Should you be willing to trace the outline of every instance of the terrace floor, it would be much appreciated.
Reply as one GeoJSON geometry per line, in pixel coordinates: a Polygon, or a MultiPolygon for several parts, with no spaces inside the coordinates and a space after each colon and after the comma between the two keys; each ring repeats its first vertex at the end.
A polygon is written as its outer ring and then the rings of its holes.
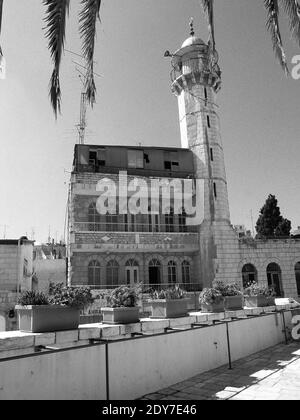
{"type": "Polygon", "coordinates": [[[200,374],[185,381],[174,385],[168,388],[161,390],[156,393],[147,395],[142,398],[148,400],[300,400],[300,342],[294,342],[288,345],[279,345],[248,357],[234,363],[232,371],[228,369],[228,365],[206,373],[200,374]]]}

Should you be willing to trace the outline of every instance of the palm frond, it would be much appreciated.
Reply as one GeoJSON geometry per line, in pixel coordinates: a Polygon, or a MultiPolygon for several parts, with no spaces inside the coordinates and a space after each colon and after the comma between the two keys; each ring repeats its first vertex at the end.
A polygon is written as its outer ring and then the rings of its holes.
{"type": "MultiPolygon", "coordinates": [[[[0,34],[1,36],[2,22],[3,6],[3,0],[0,0],[0,34]]],[[[2,56],[2,52],[1,45],[0,46],[0,56],[2,56]]]]}
{"type": "Polygon", "coordinates": [[[268,15],[267,21],[266,25],[271,34],[273,44],[273,48],[278,59],[282,67],[286,74],[290,73],[289,72],[285,52],[283,46],[282,39],[280,31],[279,22],[279,9],[278,0],[264,0],[265,7],[267,11],[268,15]]]}
{"type": "Polygon", "coordinates": [[[101,0],[82,0],[82,9],[80,13],[79,24],[80,22],[80,32],[83,43],[82,47],[83,55],[86,61],[87,70],[85,83],[86,93],[87,98],[92,107],[95,102],[96,94],[96,87],[94,77],[94,58],[96,35],[96,30],[97,20],[100,19],[100,14],[101,0]]]}
{"type": "Polygon", "coordinates": [[[289,18],[290,22],[290,28],[292,35],[299,44],[300,44],[300,5],[298,1],[296,0],[280,0],[282,4],[282,6],[284,10],[287,14],[289,18]]]}
{"type": "Polygon", "coordinates": [[[215,50],[215,38],[214,19],[214,0],[201,0],[203,9],[207,17],[208,23],[209,35],[211,47],[214,52],[215,50]]]}
{"type": "Polygon", "coordinates": [[[66,23],[67,17],[69,12],[70,0],[42,0],[47,8],[45,20],[47,25],[46,28],[46,37],[48,40],[48,45],[54,65],[53,72],[50,81],[50,91],[49,93],[52,106],[56,117],[58,112],[60,112],[61,102],[61,93],[59,76],[61,60],[64,48],[66,23]]]}

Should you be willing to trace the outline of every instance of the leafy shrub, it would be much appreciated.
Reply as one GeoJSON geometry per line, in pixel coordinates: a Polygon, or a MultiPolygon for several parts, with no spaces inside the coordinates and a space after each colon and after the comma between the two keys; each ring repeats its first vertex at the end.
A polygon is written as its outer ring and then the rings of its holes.
{"type": "Polygon", "coordinates": [[[49,303],[52,305],[58,305],[74,307],[81,309],[85,308],[93,303],[95,299],[92,295],[91,291],[89,287],[70,287],[66,286],[62,283],[56,284],[50,283],[49,288],[49,303]]]}
{"type": "Polygon", "coordinates": [[[174,300],[179,299],[183,299],[185,296],[185,291],[178,286],[176,284],[174,287],[170,287],[166,289],[158,291],[155,290],[151,295],[151,298],[154,300],[167,299],[174,300]]]}
{"type": "Polygon", "coordinates": [[[107,295],[106,296],[107,305],[110,307],[114,308],[121,307],[133,307],[137,306],[137,304],[139,297],[140,292],[139,287],[140,286],[132,287],[122,286],[113,290],[107,295]]]}
{"type": "Polygon", "coordinates": [[[227,284],[221,281],[216,281],[218,282],[214,282],[214,288],[220,291],[222,295],[222,296],[226,297],[233,296],[238,296],[242,295],[242,293],[239,285],[235,283],[227,284]]]}
{"type": "Polygon", "coordinates": [[[18,300],[18,304],[22,306],[38,305],[39,306],[44,305],[48,305],[49,303],[48,297],[42,292],[36,291],[26,291],[24,292],[23,292],[18,300]]]}
{"type": "Polygon", "coordinates": [[[267,286],[260,286],[256,283],[252,283],[249,287],[245,288],[244,293],[246,296],[253,297],[257,296],[274,297],[276,294],[273,288],[271,288],[267,286]]]}
{"type": "Polygon", "coordinates": [[[222,303],[224,300],[224,298],[220,290],[219,290],[215,288],[205,288],[201,293],[199,297],[199,303],[202,305],[207,304],[205,305],[217,304],[222,303]]]}

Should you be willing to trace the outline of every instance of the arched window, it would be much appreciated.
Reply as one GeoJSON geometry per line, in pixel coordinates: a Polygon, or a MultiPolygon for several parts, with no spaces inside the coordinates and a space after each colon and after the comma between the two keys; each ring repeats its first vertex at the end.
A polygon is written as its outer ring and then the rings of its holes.
{"type": "Polygon", "coordinates": [[[268,286],[273,288],[275,291],[277,297],[279,297],[283,296],[283,291],[281,277],[281,269],[279,265],[273,262],[268,265],[267,270],[266,269],[267,273],[268,286]]]}
{"type": "Polygon", "coordinates": [[[177,267],[175,262],[174,261],[170,261],[168,264],[168,280],[169,284],[175,284],[177,280],[177,267]]]}
{"type": "Polygon", "coordinates": [[[89,225],[88,230],[91,231],[100,231],[101,229],[100,221],[101,223],[100,215],[97,210],[96,205],[96,203],[91,203],[88,209],[88,221],[89,225]]]}
{"type": "Polygon", "coordinates": [[[159,260],[155,259],[154,259],[150,261],[149,266],[149,285],[159,285],[161,280],[161,264],[159,260]]]}
{"type": "Polygon", "coordinates": [[[88,270],[88,284],[91,286],[100,286],[101,284],[100,273],[101,267],[99,262],[95,260],[89,263],[88,270]]]}
{"type": "Polygon", "coordinates": [[[133,259],[131,259],[127,261],[125,265],[126,276],[126,280],[128,285],[133,285],[139,282],[139,265],[137,261],[133,259]]]}
{"type": "Polygon", "coordinates": [[[296,282],[298,295],[300,296],[300,262],[298,262],[295,266],[295,270],[296,282]]]}
{"type": "Polygon", "coordinates": [[[243,266],[242,271],[243,287],[246,288],[250,286],[251,284],[256,283],[257,283],[258,279],[257,278],[257,271],[254,265],[250,264],[247,264],[243,266]]]}
{"type": "Polygon", "coordinates": [[[108,262],[106,270],[106,277],[107,285],[110,286],[114,286],[118,285],[119,281],[119,266],[117,262],[118,261],[113,260],[109,262],[108,262]]]}
{"type": "Polygon", "coordinates": [[[166,232],[174,232],[174,209],[172,208],[171,207],[169,213],[165,214],[165,222],[166,232]]]}
{"type": "Polygon", "coordinates": [[[187,285],[189,285],[191,282],[191,271],[190,262],[185,260],[185,261],[182,262],[182,282],[187,285]]]}

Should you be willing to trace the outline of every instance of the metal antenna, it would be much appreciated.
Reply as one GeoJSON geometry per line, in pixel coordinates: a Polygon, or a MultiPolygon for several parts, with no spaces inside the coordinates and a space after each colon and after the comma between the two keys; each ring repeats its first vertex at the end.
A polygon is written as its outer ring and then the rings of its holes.
{"type": "MultiPolygon", "coordinates": [[[[86,88],[86,72],[89,70],[85,66],[73,60],[71,61],[76,65],[75,69],[79,74],[79,79],[81,80],[83,87],[81,92],[80,109],[80,120],[76,127],[78,131],[79,139],[79,144],[85,144],[85,137],[87,124],[87,120],[86,116],[87,112],[87,104],[88,104],[86,88]]],[[[65,50],[67,52],[83,59],[83,56],[74,52],[69,50],[65,50]]],[[[101,77],[101,74],[93,73],[97,77],[101,77]]]]}
{"type": "Polygon", "coordinates": [[[3,228],[3,239],[6,239],[7,228],[9,228],[9,226],[5,224],[6,225],[1,225],[3,228]]]}

